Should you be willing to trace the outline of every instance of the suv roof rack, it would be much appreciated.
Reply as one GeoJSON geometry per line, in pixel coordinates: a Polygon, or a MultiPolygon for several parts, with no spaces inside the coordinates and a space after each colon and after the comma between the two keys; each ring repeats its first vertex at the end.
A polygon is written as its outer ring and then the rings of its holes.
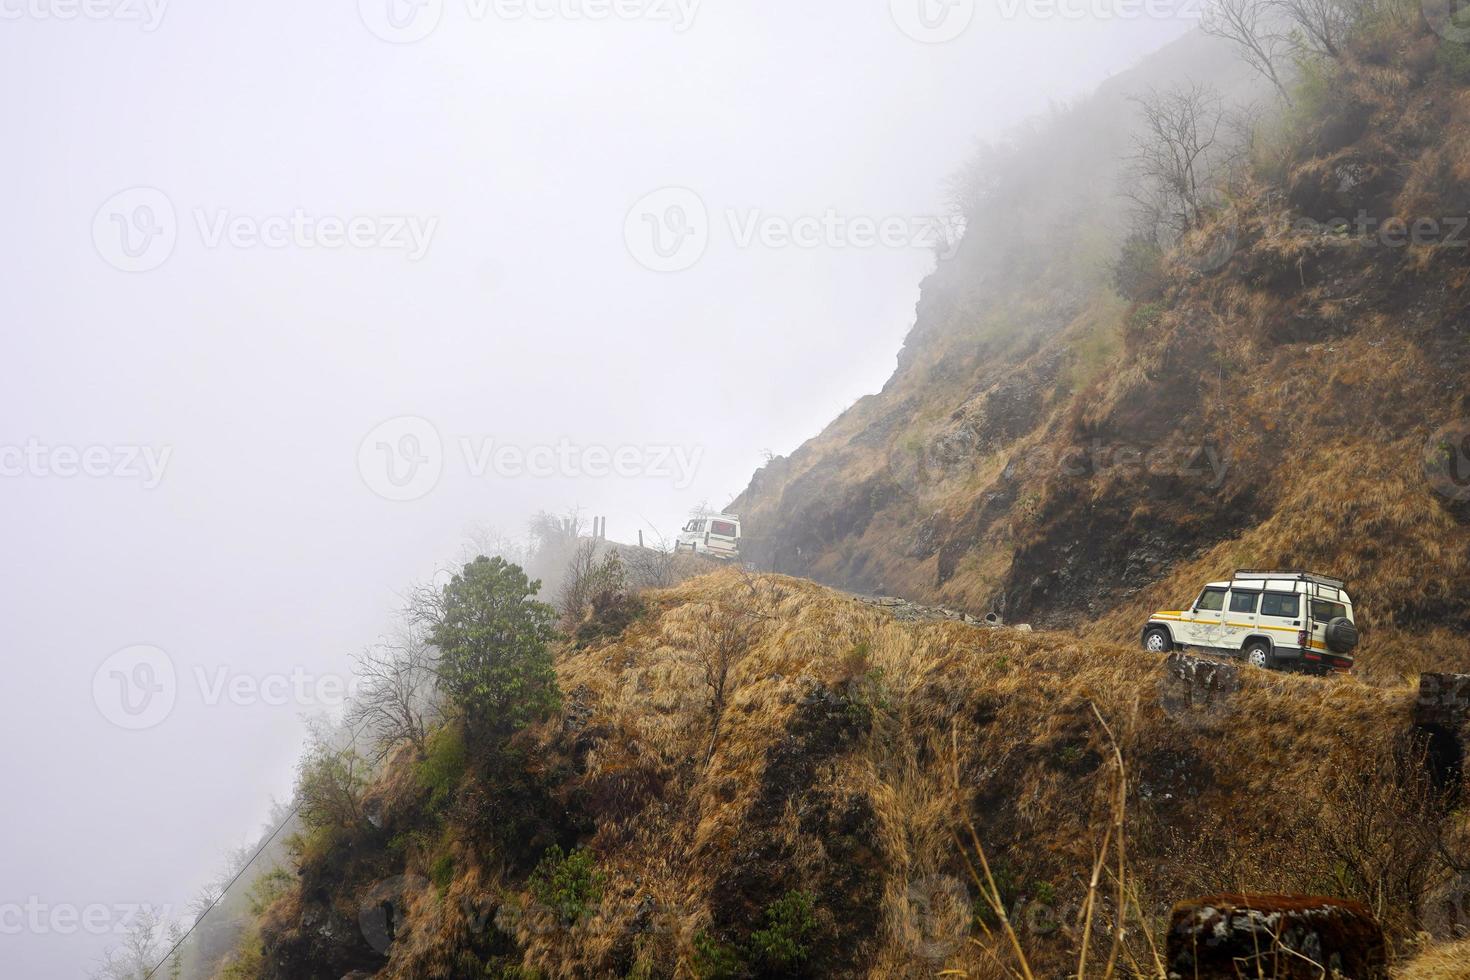
{"type": "Polygon", "coordinates": [[[1344,587],[1344,582],[1336,579],[1300,570],[1276,570],[1240,568],[1234,572],[1233,579],[1247,578],[1256,579],[1285,579],[1298,580],[1340,589],[1344,587]]]}

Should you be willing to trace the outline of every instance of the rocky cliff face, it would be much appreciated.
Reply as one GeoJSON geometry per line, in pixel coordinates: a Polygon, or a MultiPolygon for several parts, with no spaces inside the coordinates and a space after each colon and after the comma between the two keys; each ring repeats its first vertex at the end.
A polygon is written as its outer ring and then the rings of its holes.
{"type": "Polygon", "coordinates": [[[1078,183],[1065,177],[1113,169],[1128,148],[1126,94],[1158,82],[1192,45],[1194,73],[1232,78],[1227,55],[1192,37],[991,160],[992,180],[970,212],[964,249],[926,280],[915,323],[890,381],[792,454],[759,470],[733,507],[743,514],[758,564],[859,590],[879,590],[1128,640],[1150,605],[1178,603],[1204,581],[1246,564],[1310,566],[1350,580],[1368,627],[1367,672],[1410,672],[1424,649],[1463,666],[1464,648],[1441,634],[1470,627],[1470,491],[1470,348],[1464,287],[1470,239],[1457,215],[1470,214],[1470,175],[1463,150],[1470,135],[1470,94],[1444,65],[1439,38],[1421,26],[1375,42],[1329,66],[1278,133],[1263,123],[1212,218],[1139,280],[1119,273],[1117,174],[1078,183]]]}

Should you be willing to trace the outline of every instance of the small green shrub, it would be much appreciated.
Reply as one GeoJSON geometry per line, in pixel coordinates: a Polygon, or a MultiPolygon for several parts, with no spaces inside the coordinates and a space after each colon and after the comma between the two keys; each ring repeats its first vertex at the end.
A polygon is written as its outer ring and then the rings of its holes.
{"type": "Polygon", "coordinates": [[[582,846],[566,854],[557,844],[546,851],[529,878],[529,889],[536,900],[553,910],[562,922],[569,925],[586,916],[601,901],[606,875],[597,868],[595,854],[582,846]]]}
{"type": "Polygon", "coordinates": [[[462,730],[456,724],[448,724],[435,731],[427,741],[425,758],[420,761],[417,768],[417,777],[420,785],[430,793],[429,808],[440,813],[451,801],[464,773],[467,763],[467,753],[462,730]]]}
{"type": "Polygon", "coordinates": [[[1162,250],[1156,242],[1143,235],[1132,235],[1123,243],[1113,267],[1113,286],[1117,293],[1126,299],[1136,302],[1148,301],[1157,296],[1164,283],[1162,260],[1162,250]]]}
{"type": "Polygon", "coordinates": [[[1439,67],[1458,83],[1470,82],[1470,47],[1464,44],[1442,39],[1436,52],[1436,61],[1439,67]]]}
{"type": "Polygon", "coordinates": [[[258,918],[276,901],[290,891],[295,885],[296,877],[284,868],[277,867],[258,878],[252,883],[247,894],[249,907],[252,915],[258,918]]]}
{"type": "Polygon", "coordinates": [[[860,730],[870,727],[878,713],[888,711],[891,704],[884,681],[884,669],[875,667],[847,679],[845,694],[845,711],[852,725],[860,730]]]}
{"type": "Polygon", "coordinates": [[[446,892],[453,880],[456,863],[452,854],[445,853],[438,856],[429,866],[429,878],[438,889],[441,895],[446,892]]]}
{"type": "Polygon", "coordinates": [[[694,969],[696,976],[704,980],[733,980],[745,974],[743,958],[737,949],[718,940],[702,930],[694,936],[694,969]]]}
{"type": "MultiPolygon", "coordinates": [[[[1018,887],[1016,874],[1005,863],[998,863],[992,867],[992,875],[1002,907],[1009,912],[1014,906],[1017,899],[1018,887]]],[[[975,920],[988,928],[999,927],[1000,921],[988,899],[983,895],[975,898],[972,904],[972,910],[975,920]]]]}
{"type": "Polygon", "coordinates": [[[765,909],[766,927],[753,933],[750,940],[751,958],[763,966],[776,971],[790,971],[804,963],[810,954],[809,940],[815,925],[815,897],[807,892],[792,889],[765,909]]]}
{"type": "Polygon", "coordinates": [[[1127,332],[1130,337],[1137,338],[1151,333],[1160,321],[1167,308],[1163,303],[1154,302],[1137,305],[1128,315],[1126,325],[1127,332]]]}
{"type": "Polygon", "coordinates": [[[593,593],[590,602],[590,611],[587,616],[577,627],[574,634],[574,643],[579,648],[588,646],[602,639],[619,636],[635,621],[645,613],[646,605],[641,599],[629,592],[620,589],[606,588],[593,593]]]}

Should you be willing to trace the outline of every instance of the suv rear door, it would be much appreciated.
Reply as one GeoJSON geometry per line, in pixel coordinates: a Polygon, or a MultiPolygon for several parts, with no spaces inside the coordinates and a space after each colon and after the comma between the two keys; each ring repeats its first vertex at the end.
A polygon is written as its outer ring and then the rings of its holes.
{"type": "Polygon", "coordinates": [[[1311,587],[1311,594],[1307,601],[1309,610],[1308,621],[1310,632],[1310,648],[1312,652],[1321,653],[1328,652],[1326,641],[1326,626],[1334,618],[1350,616],[1347,607],[1341,600],[1341,593],[1335,588],[1315,584],[1311,587]]]}
{"type": "Polygon", "coordinates": [[[731,521],[716,519],[712,519],[709,523],[709,531],[706,537],[707,547],[712,551],[729,554],[735,553],[738,549],[739,525],[731,521]]]}
{"type": "Polygon", "coordinates": [[[1302,628],[1302,594],[1288,590],[1292,587],[1291,583],[1268,583],[1267,591],[1263,593],[1258,621],[1261,629],[1272,637],[1274,646],[1279,649],[1285,648],[1283,654],[1296,655],[1293,650],[1298,644],[1297,637],[1302,628]],[[1278,586],[1273,592],[1272,586],[1278,586]]]}

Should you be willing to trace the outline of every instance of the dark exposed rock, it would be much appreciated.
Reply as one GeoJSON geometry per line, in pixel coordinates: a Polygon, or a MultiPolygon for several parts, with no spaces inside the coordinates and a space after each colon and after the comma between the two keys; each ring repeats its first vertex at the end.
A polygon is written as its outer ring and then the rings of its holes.
{"type": "Polygon", "coordinates": [[[1184,980],[1235,980],[1242,976],[1262,976],[1286,980],[1320,980],[1324,976],[1336,976],[1348,980],[1376,980],[1387,977],[1385,940],[1381,927],[1366,906],[1356,902],[1313,896],[1252,896],[1224,894],[1204,897],[1176,905],[1171,916],[1166,949],[1169,977],[1184,980]]]}

